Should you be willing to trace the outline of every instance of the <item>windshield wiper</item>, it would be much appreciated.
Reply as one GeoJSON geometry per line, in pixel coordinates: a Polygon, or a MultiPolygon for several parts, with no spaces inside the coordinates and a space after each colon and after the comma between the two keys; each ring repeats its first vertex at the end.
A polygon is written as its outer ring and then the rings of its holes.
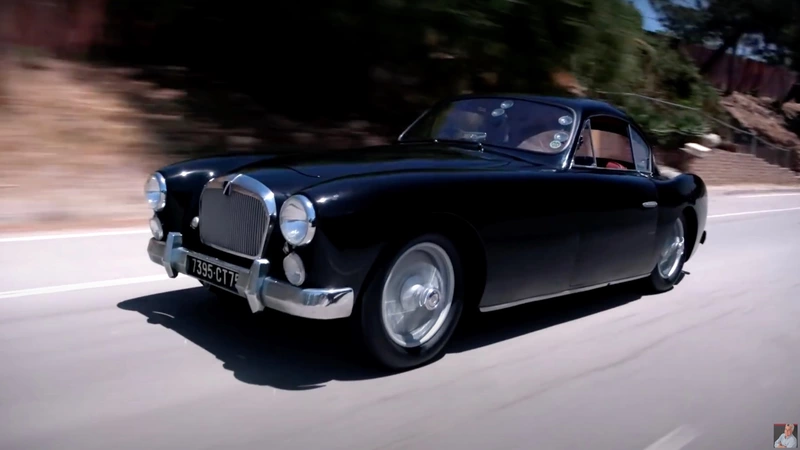
{"type": "Polygon", "coordinates": [[[422,139],[404,140],[399,143],[437,143],[457,145],[467,145],[476,146],[481,150],[479,151],[484,151],[484,144],[478,141],[463,140],[457,139],[435,138],[430,138],[428,139],[422,139]]]}
{"type": "Polygon", "coordinates": [[[481,150],[479,151],[484,151],[484,146],[482,142],[478,141],[461,140],[455,139],[440,139],[436,138],[438,139],[434,139],[434,142],[439,143],[455,144],[456,145],[464,144],[476,146],[481,150]]]}
{"type": "Polygon", "coordinates": [[[469,145],[476,146],[482,152],[487,152],[511,158],[524,163],[538,165],[543,165],[512,154],[509,152],[501,152],[496,150],[492,150],[491,147],[507,150],[518,150],[514,148],[490,143],[484,143],[477,141],[472,141],[453,139],[432,138],[428,139],[419,139],[399,141],[402,143],[436,143],[460,145],[469,145]]]}
{"type": "Polygon", "coordinates": [[[544,164],[536,162],[517,156],[509,152],[501,152],[494,150],[494,151],[490,148],[493,147],[500,149],[518,151],[518,149],[506,146],[488,143],[486,146],[491,147],[487,150],[482,144],[482,149],[494,154],[498,154],[507,157],[511,158],[524,163],[536,165],[544,165],[544,164]]]}

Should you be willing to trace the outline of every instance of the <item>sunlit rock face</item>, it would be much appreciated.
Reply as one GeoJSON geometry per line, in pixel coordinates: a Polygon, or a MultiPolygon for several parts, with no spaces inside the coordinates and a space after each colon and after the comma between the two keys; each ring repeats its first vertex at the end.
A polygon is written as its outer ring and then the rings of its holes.
{"type": "Polygon", "coordinates": [[[720,136],[716,134],[711,133],[702,136],[700,144],[711,149],[717,148],[723,142],[720,136]]]}
{"type": "Polygon", "coordinates": [[[665,166],[659,166],[659,170],[662,175],[668,178],[674,178],[683,173],[683,172],[673,168],[665,166]]]}

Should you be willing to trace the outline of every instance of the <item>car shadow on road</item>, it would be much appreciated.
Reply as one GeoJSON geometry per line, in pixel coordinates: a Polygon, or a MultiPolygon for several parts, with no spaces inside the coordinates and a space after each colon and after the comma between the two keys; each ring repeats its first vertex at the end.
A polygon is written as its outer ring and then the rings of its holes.
{"type": "MultiPolygon", "coordinates": [[[[242,382],[288,390],[303,390],[319,388],[331,381],[352,381],[377,378],[388,374],[363,363],[353,348],[346,324],[341,321],[316,321],[292,317],[272,310],[253,315],[245,302],[226,302],[217,298],[202,287],[154,294],[124,301],[118,304],[119,309],[138,312],[147,318],[147,322],[168,328],[212,354],[242,382]]],[[[482,315],[463,324],[451,343],[448,353],[468,351],[617,307],[638,299],[640,295],[626,285],[536,303],[482,315]]]]}
{"type": "Polygon", "coordinates": [[[642,290],[634,284],[628,283],[582,293],[535,302],[489,313],[480,314],[461,326],[450,345],[448,353],[458,353],[472,350],[531,333],[613,309],[643,298],[642,290]]]}

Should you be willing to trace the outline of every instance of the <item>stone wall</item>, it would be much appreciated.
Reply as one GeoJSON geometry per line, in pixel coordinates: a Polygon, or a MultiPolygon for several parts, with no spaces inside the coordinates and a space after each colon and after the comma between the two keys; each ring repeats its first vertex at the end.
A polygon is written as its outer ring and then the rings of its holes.
{"type": "Polygon", "coordinates": [[[676,158],[663,154],[656,154],[656,158],[659,163],[676,168],[682,171],[694,173],[700,176],[709,185],[750,184],[763,184],[796,185],[800,188],[800,176],[791,170],[771,164],[753,155],[745,153],[738,153],[722,150],[715,150],[703,158],[690,159],[687,164],[681,164],[676,158]]]}

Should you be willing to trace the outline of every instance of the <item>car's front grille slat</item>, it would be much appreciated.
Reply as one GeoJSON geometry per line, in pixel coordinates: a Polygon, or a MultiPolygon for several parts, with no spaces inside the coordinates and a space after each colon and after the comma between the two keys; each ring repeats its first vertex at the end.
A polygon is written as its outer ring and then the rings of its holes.
{"type": "Polygon", "coordinates": [[[205,244],[223,251],[253,259],[260,257],[266,244],[267,233],[270,223],[270,212],[268,206],[256,192],[251,193],[239,186],[230,188],[226,196],[221,184],[208,183],[201,196],[199,219],[199,229],[201,241],[205,244]]]}

